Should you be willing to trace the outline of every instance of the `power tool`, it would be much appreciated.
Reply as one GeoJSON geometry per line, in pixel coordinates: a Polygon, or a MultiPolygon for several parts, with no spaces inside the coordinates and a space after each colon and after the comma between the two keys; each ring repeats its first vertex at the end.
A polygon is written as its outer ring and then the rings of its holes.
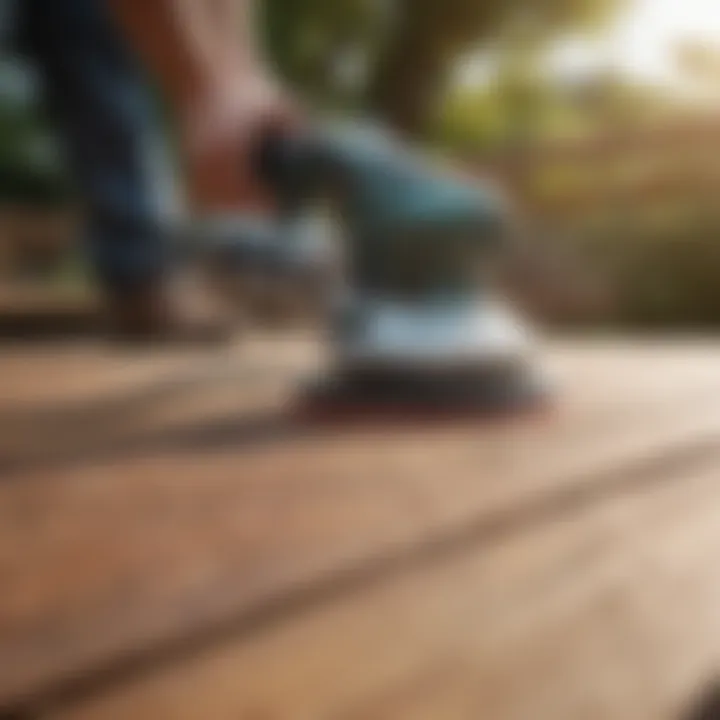
{"type": "Polygon", "coordinates": [[[383,416],[428,413],[432,417],[514,410],[532,406],[547,396],[548,384],[536,353],[537,343],[531,330],[493,291],[491,271],[509,241],[510,210],[502,194],[490,185],[463,177],[413,148],[382,127],[359,122],[327,122],[300,129],[277,129],[262,136],[254,161],[258,175],[275,196],[279,211],[277,231],[288,249],[308,234],[312,218],[324,218],[342,259],[342,279],[333,298],[327,337],[329,351],[327,364],[302,395],[302,408],[315,415],[366,414],[383,416]]]}

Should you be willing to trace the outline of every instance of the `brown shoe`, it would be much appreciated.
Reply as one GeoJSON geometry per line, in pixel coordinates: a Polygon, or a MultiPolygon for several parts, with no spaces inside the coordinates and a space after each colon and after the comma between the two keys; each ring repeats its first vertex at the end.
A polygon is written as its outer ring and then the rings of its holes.
{"type": "Polygon", "coordinates": [[[108,305],[111,337],[117,341],[134,344],[196,344],[221,343],[230,339],[233,333],[233,326],[221,308],[188,282],[154,283],[111,294],[108,298],[108,305]]]}

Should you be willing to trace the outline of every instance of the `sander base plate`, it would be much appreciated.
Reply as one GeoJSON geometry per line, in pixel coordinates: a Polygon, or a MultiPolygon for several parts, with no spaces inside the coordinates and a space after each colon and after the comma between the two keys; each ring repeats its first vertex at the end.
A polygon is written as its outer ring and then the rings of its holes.
{"type": "Polygon", "coordinates": [[[303,418],[321,421],[350,420],[373,421],[431,421],[473,419],[493,419],[544,409],[551,395],[549,386],[541,374],[531,367],[519,364],[461,372],[382,371],[339,373],[309,384],[303,391],[296,406],[297,413],[303,418]]]}

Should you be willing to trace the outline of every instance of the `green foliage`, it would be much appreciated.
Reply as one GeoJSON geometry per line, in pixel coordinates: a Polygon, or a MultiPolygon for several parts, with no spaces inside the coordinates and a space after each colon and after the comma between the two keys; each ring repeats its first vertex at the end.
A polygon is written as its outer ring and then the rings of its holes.
{"type": "Polygon", "coordinates": [[[298,88],[323,103],[347,103],[349,94],[353,103],[364,103],[399,128],[415,133],[426,130],[442,99],[454,63],[468,50],[490,42],[495,43],[509,35],[522,35],[524,44],[530,39],[537,45],[572,26],[588,26],[607,16],[620,0],[442,0],[265,0],[263,24],[270,56],[283,76],[298,88]],[[349,56],[359,59],[368,72],[349,92],[338,79],[338,70],[349,56]]]}
{"type": "Polygon", "coordinates": [[[65,202],[70,194],[70,187],[65,170],[53,141],[53,137],[44,123],[37,106],[28,97],[25,92],[6,92],[0,98],[0,202],[31,202],[45,204],[65,202]]]}
{"type": "Polygon", "coordinates": [[[438,129],[438,134],[443,145],[455,151],[484,152],[501,145],[505,137],[505,125],[502,107],[495,94],[487,93],[465,93],[452,96],[445,106],[438,129]]]}
{"type": "Polygon", "coordinates": [[[508,69],[502,56],[495,56],[495,73],[486,85],[478,88],[456,87],[448,96],[441,110],[435,132],[440,143],[455,150],[476,151],[506,149],[522,149],[523,145],[587,137],[599,133],[650,128],[680,115],[681,106],[661,89],[649,87],[619,76],[602,74],[586,79],[580,84],[564,85],[537,73],[538,62],[530,62],[526,73],[515,65],[508,69]]]}
{"type": "Polygon", "coordinates": [[[338,76],[343,64],[349,59],[362,64],[371,64],[381,42],[386,6],[381,0],[266,0],[260,5],[264,13],[262,20],[269,56],[282,76],[293,86],[321,103],[336,103],[344,101],[348,91],[338,76]]]}

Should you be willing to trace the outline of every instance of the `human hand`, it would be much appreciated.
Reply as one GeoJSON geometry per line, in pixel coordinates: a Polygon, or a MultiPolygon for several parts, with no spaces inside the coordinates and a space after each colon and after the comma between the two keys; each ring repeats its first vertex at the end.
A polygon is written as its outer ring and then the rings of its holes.
{"type": "Polygon", "coordinates": [[[212,83],[197,96],[186,110],[183,126],[184,142],[188,165],[190,193],[196,206],[206,211],[221,210],[227,211],[241,207],[267,205],[266,200],[249,163],[250,153],[258,134],[274,126],[291,126],[300,120],[297,105],[279,85],[266,77],[255,75],[251,77],[226,77],[212,83]]]}

